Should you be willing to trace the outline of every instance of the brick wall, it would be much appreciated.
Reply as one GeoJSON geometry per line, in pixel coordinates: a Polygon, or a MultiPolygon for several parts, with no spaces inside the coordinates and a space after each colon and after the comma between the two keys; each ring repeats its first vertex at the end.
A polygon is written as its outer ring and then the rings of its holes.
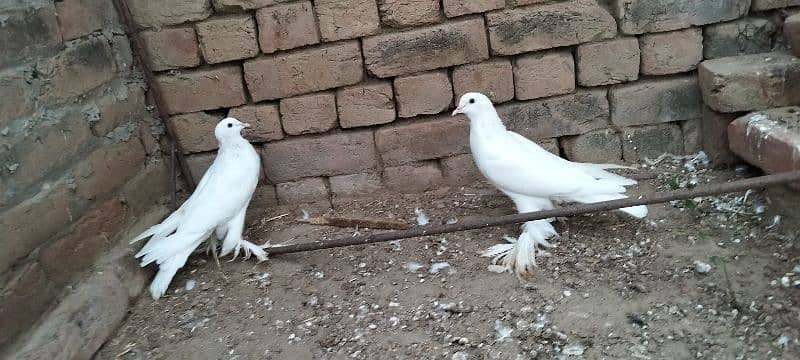
{"type": "Polygon", "coordinates": [[[478,178],[468,155],[467,121],[447,116],[461,93],[478,90],[490,96],[511,128],[576,161],[634,162],[666,152],[695,152],[703,146],[701,131],[704,111],[695,73],[698,63],[705,59],[783,48],[779,35],[784,6],[799,5],[793,1],[745,0],[675,0],[666,9],[657,0],[579,0],[557,1],[525,0],[331,0],[307,1],[269,0],[127,0],[152,54],[151,65],[160,72],[157,79],[196,178],[208,165],[216,145],[208,130],[216,119],[227,114],[257,124],[252,140],[262,151],[266,174],[259,199],[287,203],[369,193],[381,189],[417,191],[478,178]]]}
{"type": "Polygon", "coordinates": [[[118,235],[170,190],[169,164],[162,158],[160,141],[161,125],[147,112],[145,84],[134,64],[131,49],[111,1],[104,0],[26,1],[5,1],[0,4],[0,161],[0,314],[0,349],[4,348],[45,314],[84,279],[96,262],[121,240],[118,235]]]}

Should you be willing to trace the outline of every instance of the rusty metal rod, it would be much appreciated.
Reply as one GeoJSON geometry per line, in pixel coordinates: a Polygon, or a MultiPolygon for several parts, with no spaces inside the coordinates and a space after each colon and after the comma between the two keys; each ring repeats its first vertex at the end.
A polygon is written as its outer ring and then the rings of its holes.
{"type": "Polygon", "coordinates": [[[166,110],[165,104],[161,90],[158,86],[153,72],[147,59],[151,58],[148,50],[136,29],[132,16],[125,0],[113,0],[113,4],[123,21],[126,34],[132,43],[133,54],[141,65],[149,89],[153,95],[154,104],[164,125],[168,136],[172,139],[174,146],[177,150],[175,155],[182,174],[186,180],[190,192],[194,190],[196,186],[196,182],[190,171],[190,169],[181,146],[177,141],[176,132],[172,124],[169,120],[169,114],[166,110]]]}
{"type": "Polygon", "coordinates": [[[271,247],[265,249],[270,255],[292,253],[348,246],[359,245],[410,238],[443,234],[504,225],[523,223],[529,221],[558,217],[567,217],[640,205],[646,205],[713,195],[745,191],[749,189],[760,188],[792,182],[800,180],[800,171],[789,172],[734,181],[726,183],[701,186],[693,189],[683,189],[640,196],[635,198],[631,198],[587,204],[575,205],[549,210],[470,220],[448,225],[439,225],[417,226],[407,230],[395,231],[340,238],[326,241],[317,241],[290,245],[271,247]]]}

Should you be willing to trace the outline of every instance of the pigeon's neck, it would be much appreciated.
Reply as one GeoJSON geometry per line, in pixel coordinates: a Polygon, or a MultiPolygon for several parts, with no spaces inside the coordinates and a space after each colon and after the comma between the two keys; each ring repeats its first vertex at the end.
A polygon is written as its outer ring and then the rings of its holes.
{"type": "Polygon", "coordinates": [[[241,137],[234,138],[227,138],[220,142],[219,153],[233,153],[237,152],[241,149],[243,145],[248,144],[247,140],[241,137]]]}
{"type": "Polygon", "coordinates": [[[494,132],[502,132],[506,131],[506,128],[496,112],[493,108],[492,111],[472,117],[470,117],[470,128],[481,133],[494,132]]]}

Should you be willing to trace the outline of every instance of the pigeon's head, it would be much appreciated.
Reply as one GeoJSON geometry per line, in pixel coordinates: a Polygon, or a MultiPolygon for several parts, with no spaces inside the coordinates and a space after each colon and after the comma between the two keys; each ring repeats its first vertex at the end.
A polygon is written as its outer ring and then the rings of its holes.
{"type": "Polygon", "coordinates": [[[228,117],[218,123],[215,129],[215,136],[219,142],[224,142],[225,140],[232,139],[241,138],[241,133],[242,129],[251,127],[248,123],[244,123],[234,118],[228,117]]]}
{"type": "Polygon", "coordinates": [[[453,111],[452,115],[460,114],[464,114],[471,118],[475,115],[483,113],[487,111],[491,112],[493,109],[493,105],[490,99],[481,93],[473,92],[463,94],[458,103],[457,108],[453,111]]]}

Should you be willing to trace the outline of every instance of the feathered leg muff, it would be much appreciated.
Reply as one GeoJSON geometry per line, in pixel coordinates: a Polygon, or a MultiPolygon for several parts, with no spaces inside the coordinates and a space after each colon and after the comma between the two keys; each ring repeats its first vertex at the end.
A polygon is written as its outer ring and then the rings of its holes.
{"type": "Polygon", "coordinates": [[[550,254],[544,249],[554,247],[547,239],[558,235],[553,226],[546,220],[537,220],[525,223],[522,227],[522,232],[517,239],[506,236],[504,238],[508,243],[494,245],[482,253],[481,256],[493,258],[489,270],[496,272],[513,272],[519,277],[531,274],[537,265],[536,260],[536,256],[546,256],[550,254]]]}

